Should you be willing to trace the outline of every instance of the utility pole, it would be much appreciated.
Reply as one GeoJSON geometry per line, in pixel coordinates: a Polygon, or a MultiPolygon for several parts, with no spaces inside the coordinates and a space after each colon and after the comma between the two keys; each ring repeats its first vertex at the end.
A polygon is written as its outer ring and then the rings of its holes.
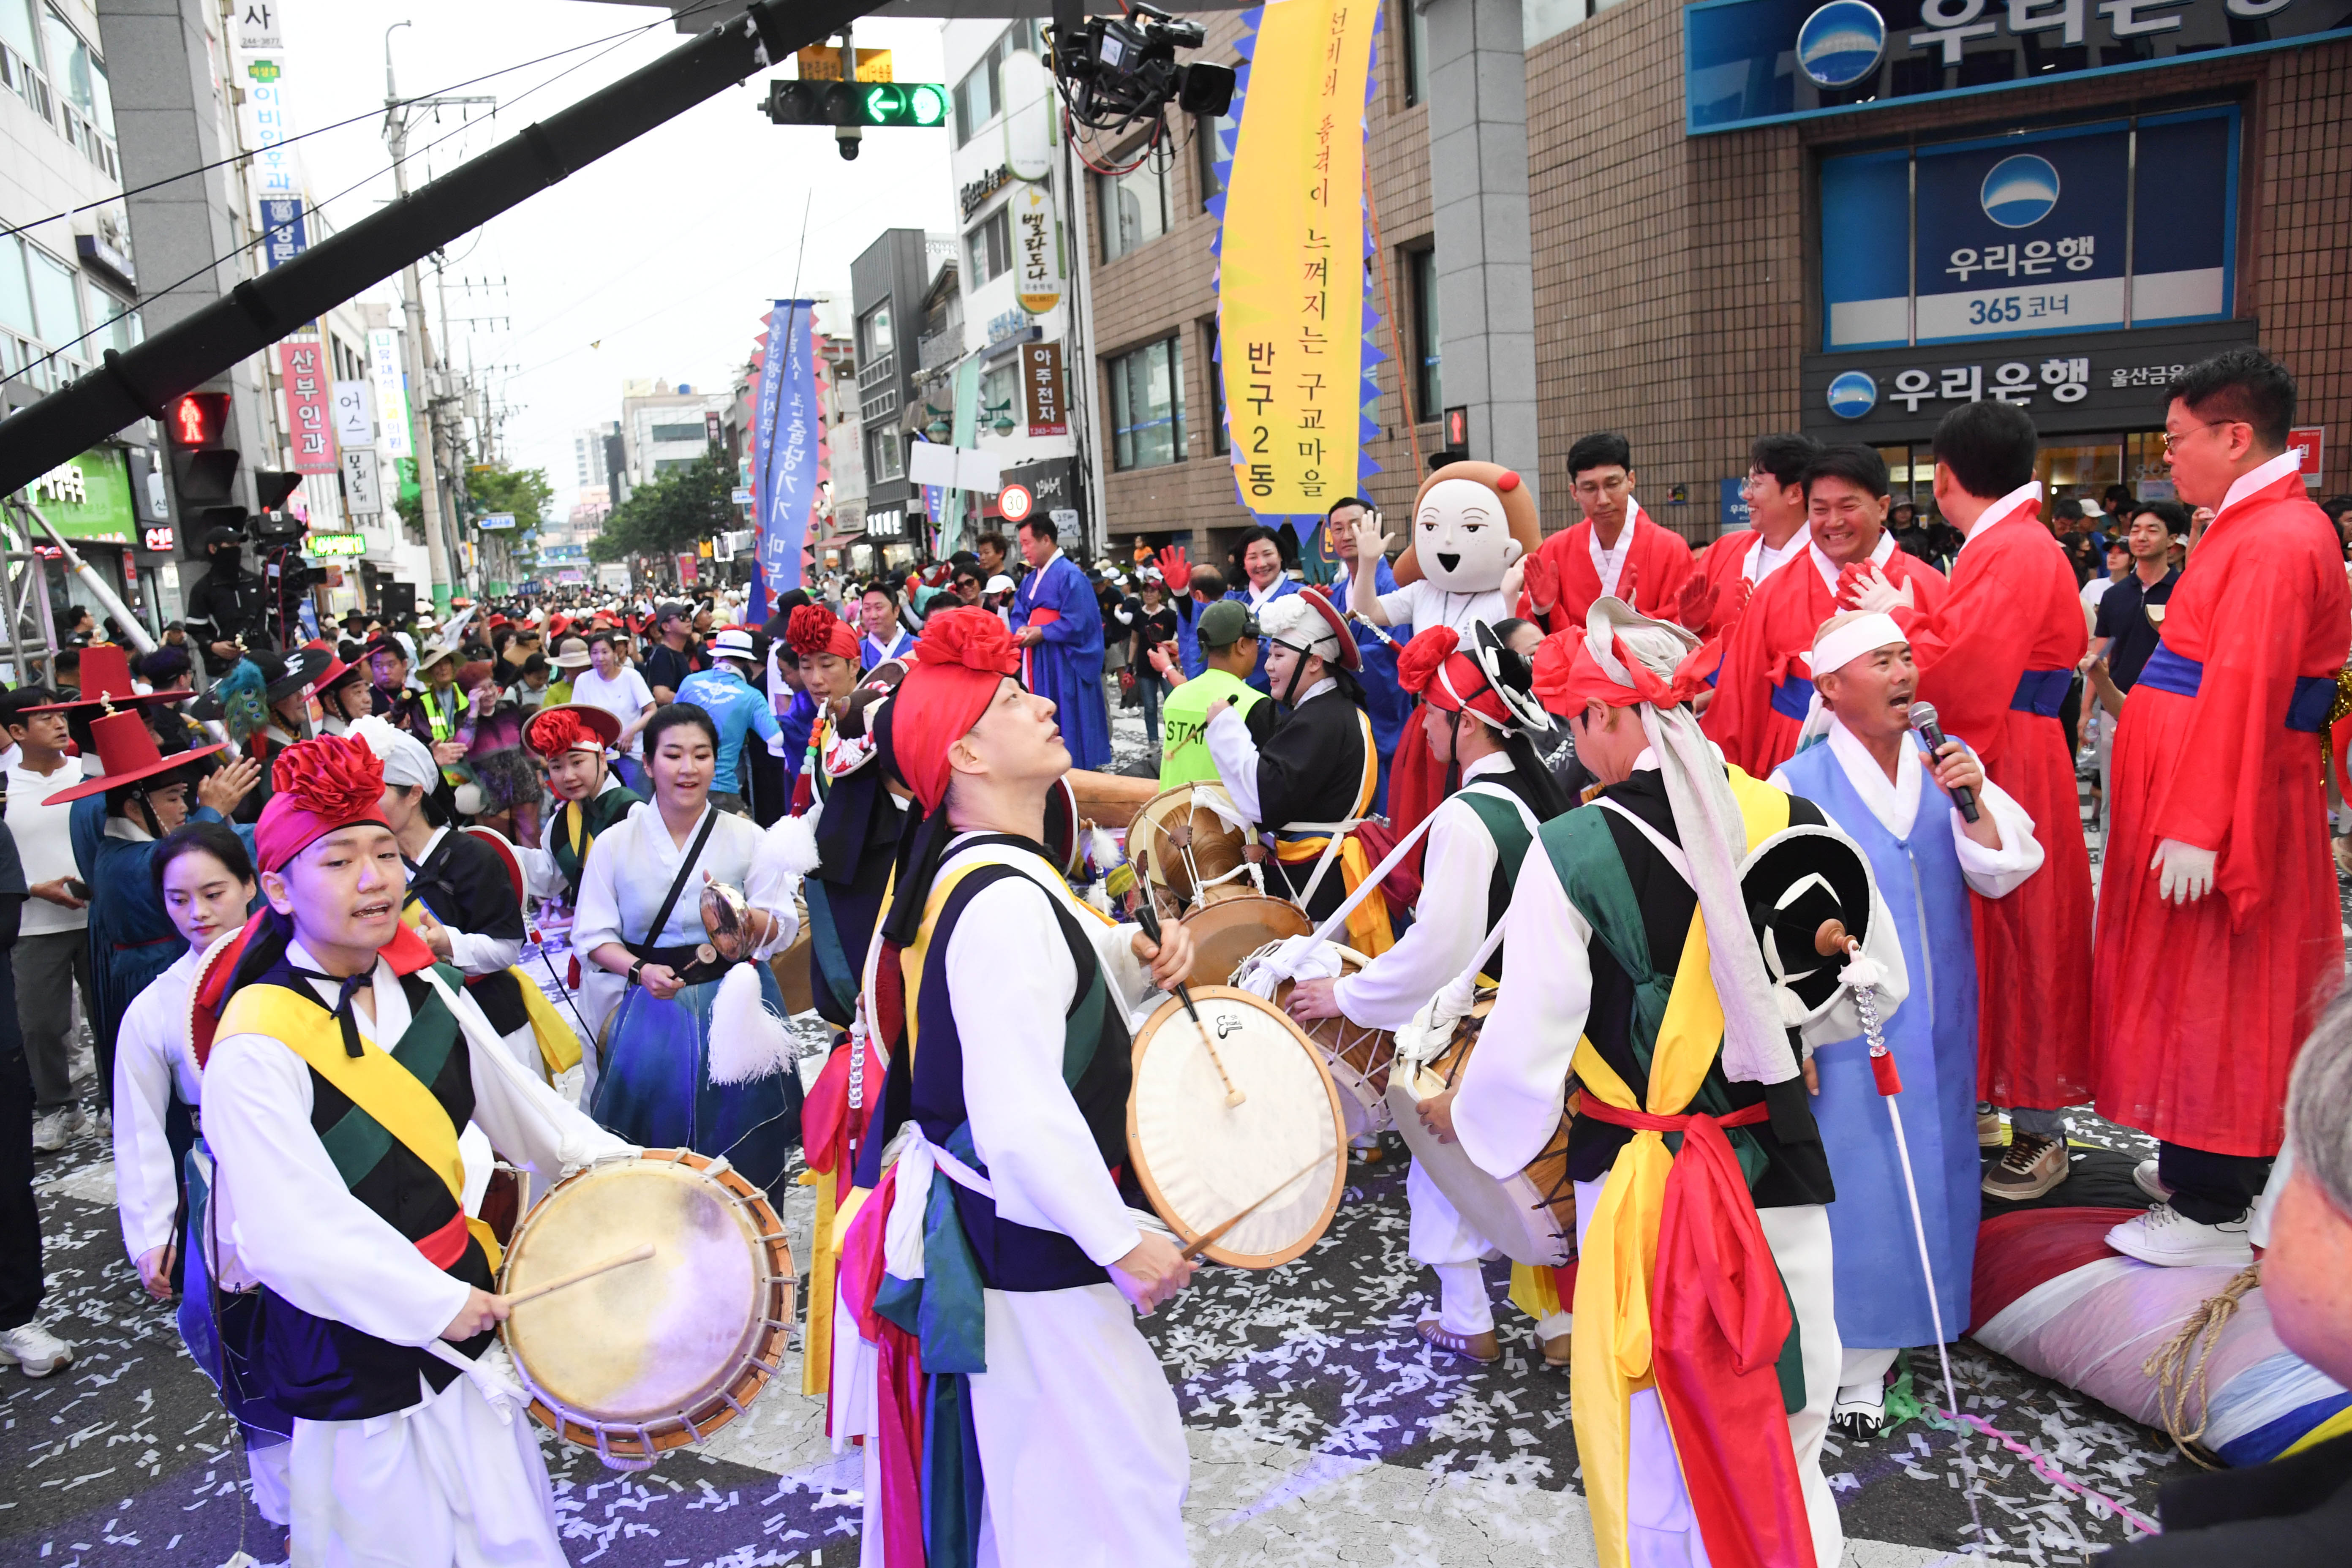
{"type": "MultiPolygon", "coordinates": [[[[425,323],[418,268],[413,261],[403,268],[401,294],[406,341],[407,373],[411,389],[412,449],[419,455],[419,483],[435,615],[446,619],[450,611],[456,579],[439,481],[442,456],[436,436],[438,422],[434,416],[434,390],[426,379],[425,323]]],[[[490,98],[436,98],[404,104],[398,95],[390,43],[392,32],[413,24],[404,20],[387,26],[384,37],[386,87],[384,133],[393,157],[396,195],[404,200],[410,194],[405,162],[410,109],[420,107],[496,102],[490,98]]]]}

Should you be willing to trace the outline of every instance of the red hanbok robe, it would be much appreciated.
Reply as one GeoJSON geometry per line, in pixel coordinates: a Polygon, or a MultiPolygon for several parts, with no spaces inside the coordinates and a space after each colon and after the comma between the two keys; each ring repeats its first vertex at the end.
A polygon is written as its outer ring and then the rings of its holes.
{"type": "MultiPolygon", "coordinates": [[[[1637,501],[1629,500],[1628,526],[1633,533],[1620,575],[1617,596],[1623,597],[1623,574],[1634,574],[1633,605],[1645,616],[1670,616],[1677,591],[1693,568],[1692,552],[1683,537],[1650,520],[1637,501]]],[[[1530,597],[1523,591],[1517,607],[1517,615],[1543,626],[1548,632],[1571,627],[1582,630],[1591,603],[1602,595],[1602,584],[1591,555],[1592,523],[1586,519],[1545,541],[1537,552],[1556,569],[1559,584],[1559,596],[1549,615],[1537,616],[1530,597]]]]}
{"type": "Polygon", "coordinates": [[[2040,487],[2032,484],[1995,503],[1979,520],[1957,557],[1947,594],[1933,612],[1898,613],[1920,668],[1918,698],[1936,706],[1943,732],[1974,747],[1988,774],[2031,815],[2045,857],[2042,871],[2000,900],[1971,895],[1979,976],[1979,1098],[2003,1106],[2051,1109],[2084,1101],[2091,1089],[2089,976],[2092,889],[2074,764],[2058,713],[2088,640],[2077,585],[2063,548],[2040,521],[2040,487]]]}
{"type": "MultiPolygon", "coordinates": [[[[1820,625],[1846,606],[1836,602],[1831,584],[1837,570],[1817,546],[1811,546],[1760,584],[1727,638],[1713,699],[1702,717],[1702,729],[1731,762],[1755,777],[1765,777],[1794,753],[1812,690],[1808,657],[1820,625]]],[[[1893,582],[1911,582],[1916,603],[1931,606],[1940,601],[1945,583],[1938,572],[1896,548],[1891,534],[1883,533],[1871,557],[1893,582]]]]}
{"type": "Polygon", "coordinates": [[[2339,541],[2325,515],[2305,495],[2293,452],[2242,477],[2200,542],[2164,612],[2161,647],[2127,698],[2109,772],[2113,826],[2105,858],[2094,983],[2097,1107],[2102,1114],[2165,1141],[2230,1156],[2269,1156],[2280,1150],[2288,1071],[2318,1009],[2342,980],[2345,942],[2325,818],[2322,735],[2352,632],[2352,606],[2339,541]],[[2150,862],[2165,838],[2219,851],[2215,889],[2191,904],[2166,902],[2150,862]]]}
{"type": "Polygon", "coordinates": [[[1796,547],[1769,569],[1764,569],[1759,559],[1756,571],[1749,568],[1749,556],[1761,541],[1760,531],[1748,527],[1722,536],[1696,555],[1694,570],[1707,579],[1716,593],[1716,606],[1706,626],[1687,628],[1706,638],[1727,633],[1741,614],[1738,587],[1744,578],[1757,584],[1780,568],[1804,558],[1809,535],[1801,526],[1790,542],[1796,547]]]}

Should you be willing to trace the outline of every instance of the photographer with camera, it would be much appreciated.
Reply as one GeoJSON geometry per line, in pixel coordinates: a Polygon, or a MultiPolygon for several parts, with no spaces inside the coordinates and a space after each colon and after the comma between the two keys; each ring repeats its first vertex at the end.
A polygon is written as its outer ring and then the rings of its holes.
{"type": "Polygon", "coordinates": [[[207,531],[204,543],[211,564],[210,572],[190,590],[184,623],[192,638],[202,650],[207,672],[215,677],[226,674],[248,648],[268,649],[274,646],[267,631],[269,593],[263,577],[244,568],[241,533],[237,529],[224,525],[207,531]]]}

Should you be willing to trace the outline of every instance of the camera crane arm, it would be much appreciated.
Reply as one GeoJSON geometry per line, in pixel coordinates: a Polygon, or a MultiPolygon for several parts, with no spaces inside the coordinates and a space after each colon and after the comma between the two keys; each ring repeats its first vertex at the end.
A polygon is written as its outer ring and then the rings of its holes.
{"type": "Polygon", "coordinates": [[[776,66],[877,7],[876,0],[752,0],[746,12],[540,122],[265,273],[127,352],[106,351],[103,365],[0,422],[0,495],[13,492],[142,417],[162,420],[164,406],[338,304],[759,70],[776,66]]]}

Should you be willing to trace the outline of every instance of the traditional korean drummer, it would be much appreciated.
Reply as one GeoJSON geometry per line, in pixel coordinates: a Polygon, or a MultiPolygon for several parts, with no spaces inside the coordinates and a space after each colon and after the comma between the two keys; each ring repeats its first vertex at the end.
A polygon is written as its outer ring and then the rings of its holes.
{"type": "Polygon", "coordinates": [[[1133,1322],[1187,1284],[1192,1268],[1164,1234],[1139,1229],[1113,1174],[1127,1160],[1130,1007],[1155,985],[1182,979],[1192,956],[1190,935],[1172,924],[1160,947],[1078,901],[1042,849],[1048,790],[1071,765],[1050,702],[1020,687],[1018,653],[1002,622],[982,609],[955,607],[928,620],[910,671],[877,719],[881,760],[911,791],[924,816],[905,844],[871,998],[877,1037],[892,1045],[882,1118],[858,1184],[876,1191],[851,1223],[843,1250],[844,1300],[869,1352],[858,1378],[880,1376],[877,1405],[835,1389],[836,1412],[925,1406],[923,1453],[910,1455],[903,1425],[867,1433],[866,1561],[898,1561],[884,1531],[922,1530],[938,1562],[950,1534],[986,1562],[1115,1563],[1138,1568],[1187,1562],[1182,1513],[1190,1460],[1168,1375],[1133,1322]],[[921,1386],[901,1385],[910,1358],[873,1348],[908,1343],[919,1325],[921,1386]],[[900,1150],[889,1182],[877,1185],[886,1140],[900,1150]],[[977,1453],[976,1475],[937,1456],[977,1453]],[[922,1266],[907,1272],[897,1249],[910,1241],[922,1266]]]}
{"type": "Polygon", "coordinates": [[[266,910],[206,967],[196,989],[205,1130],[218,1163],[214,1200],[225,1288],[263,1291],[256,1339],[242,1349],[293,1421],[289,1473],[297,1563],[399,1563],[405,1568],[564,1563],[547,1472],[520,1402],[509,1399],[492,1331],[508,1309],[492,1292],[498,1243],[462,1210],[458,1132],[472,1121],[507,1158],[551,1183],[577,1163],[630,1151],[515,1062],[451,970],[399,919],[405,878],[398,844],[382,815],[383,766],[362,742],[322,736],[281,752],[256,838],[266,910]]]}
{"type": "MultiPolygon", "coordinates": [[[[1452,626],[1433,626],[1415,636],[1397,662],[1400,686],[1422,699],[1421,718],[1435,765],[1460,784],[1432,814],[1422,895],[1414,923],[1394,946],[1352,976],[1301,979],[1291,992],[1286,1009],[1302,1021],[1342,1016],[1363,1026],[1395,1031],[1467,968],[1507,908],[1521,862],[1539,826],[1570,805],[1529,738],[1547,728],[1547,714],[1532,694],[1532,668],[1477,621],[1467,644],[1452,626]]],[[[1501,1351],[1480,1262],[1497,1254],[1494,1246],[1461,1217],[1417,1160],[1407,1174],[1411,1257],[1436,1270],[1441,1289],[1441,1314],[1417,1325],[1421,1338],[1434,1348],[1484,1363],[1499,1360],[1501,1351]]],[[[1565,1367],[1569,1358],[1569,1313],[1556,1297],[1542,1302],[1536,1332],[1548,1365],[1565,1367]]],[[[1483,973],[1499,977],[1505,954],[1498,948],[1483,973]]]]}

